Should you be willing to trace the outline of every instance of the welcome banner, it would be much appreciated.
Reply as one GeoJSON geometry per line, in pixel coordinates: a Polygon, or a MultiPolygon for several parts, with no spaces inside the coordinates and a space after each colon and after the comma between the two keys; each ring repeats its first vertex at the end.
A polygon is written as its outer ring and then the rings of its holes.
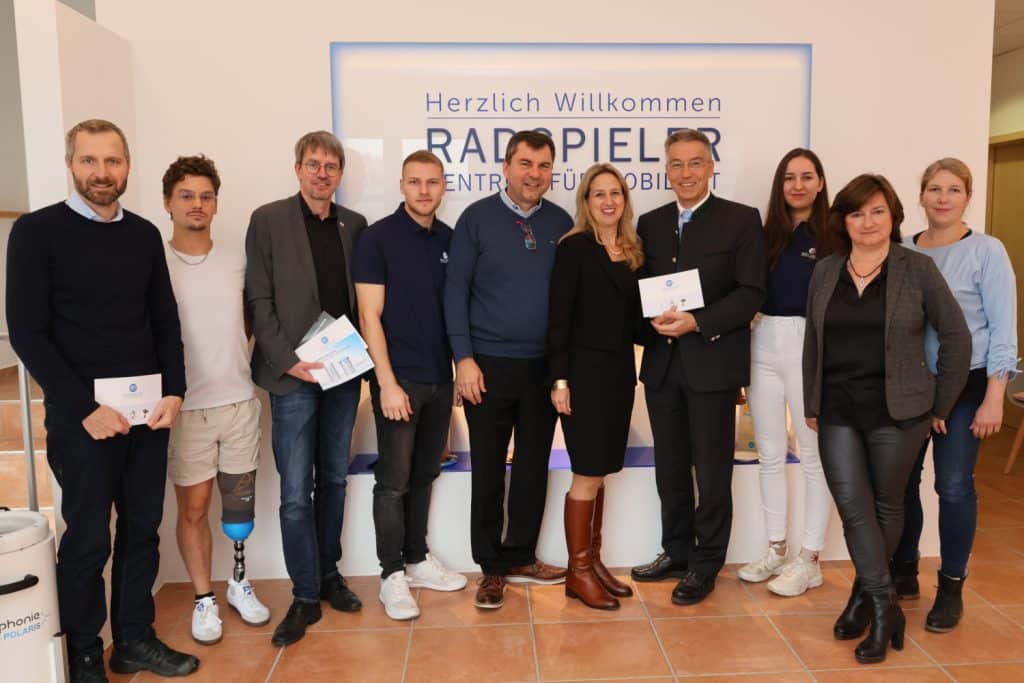
{"type": "Polygon", "coordinates": [[[757,206],[765,205],[772,173],[781,155],[794,146],[809,146],[811,46],[802,44],[682,45],[654,44],[559,44],[333,43],[331,48],[333,125],[348,154],[341,200],[373,220],[392,212],[400,199],[397,186],[402,158],[416,149],[430,149],[444,161],[449,193],[439,213],[451,225],[467,204],[498,189],[502,183],[501,165],[507,140],[517,129],[540,129],[550,134],[556,143],[555,169],[549,197],[572,213],[578,180],[591,164],[603,160],[617,165],[629,181],[639,213],[673,199],[664,174],[664,138],[676,128],[695,128],[704,131],[713,143],[716,170],[712,189],[720,195],[757,206]]]}

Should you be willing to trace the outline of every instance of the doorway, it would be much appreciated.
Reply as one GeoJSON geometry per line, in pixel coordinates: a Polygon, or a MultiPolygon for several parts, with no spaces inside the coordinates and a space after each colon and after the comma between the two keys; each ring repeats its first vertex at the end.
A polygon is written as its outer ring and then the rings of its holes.
{"type": "MultiPolygon", "coordinates": [[[[1024,130],[1018,133],[994,137],[990,143],[988,195],[988,212],[986,220],[986,232],[998,238],[1006,248],[1016,275],[1018,352],[1020,352],[1024,326],[1024,130]]],[[[1023,413],[1007,401],[1004,410],[1004,425],[1020,429],[1023,413]]]]}

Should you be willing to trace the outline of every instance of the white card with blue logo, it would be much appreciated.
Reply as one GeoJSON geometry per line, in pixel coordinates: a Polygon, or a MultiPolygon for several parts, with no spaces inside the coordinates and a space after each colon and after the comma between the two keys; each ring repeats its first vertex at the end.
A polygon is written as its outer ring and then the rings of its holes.
{"type": "Polygon", "coordinates": [[[674,306],[679,311],[686,311],[703,308],[704,300],[697,268],[638,280],[644,318],[657,317],[674,306]]]}
{"type": "Polygon", "coordinates": [[[309,371],[322,388],[326,390],[360,376],[375,366],[368,353],[365,342],[345,315],[323,328],[296,349],[296,354],[301,361],[322,363],[324,368],[309,371]]]}
{"type": "Polygon", "coordinates": [[[142,376],[94,379],[94,399],[97,403],[111,407],[123,415],[132,426],[146,424],[152,415],[154,409],[162,397],[162,378],[160,373],[142,376]]]}

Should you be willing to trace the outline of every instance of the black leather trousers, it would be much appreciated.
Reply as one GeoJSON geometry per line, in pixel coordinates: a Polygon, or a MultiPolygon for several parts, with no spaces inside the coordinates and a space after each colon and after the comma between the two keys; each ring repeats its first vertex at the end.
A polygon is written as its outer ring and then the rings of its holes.
{"type": "Polygon", "coordinates": [[[922,418],[901,426],[885,426],[865,431],[851,426],[821,424],[818,435],[821,458],[826,479],[842,520],[847,547],[858,576],[867,591],[884,590],[890,586],[889,561],[899,541],[904,521],[904,490],[912,468],[930,427],[930,419],[922,418]]]}

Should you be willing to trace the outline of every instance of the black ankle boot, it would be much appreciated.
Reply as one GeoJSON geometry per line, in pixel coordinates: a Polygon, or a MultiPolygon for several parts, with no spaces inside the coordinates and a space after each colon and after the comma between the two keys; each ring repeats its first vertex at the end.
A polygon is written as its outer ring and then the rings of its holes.
{"type": "Polygon", "coordinates": [[[920,598],[920,592],[918,578],[918,559],[904,561],[893,559],[890,563],[890,571],[894,589],[901,600],[911,600],[920,598]]]}
{"type": "Polygon", "coordinates": [[[962,589],[966,577],[959,579],[947,576],[940,571],[938,575],[938,589],[934,605],[927,616],[925,627],[930,632],[943,633],[951,631],[957,626],[963,612],[962,589]]]}
{"type": "Polygon", "coordinates": [[[863,591],[860,580],[856,579],[853,584],[850,597],[845,608],[835,623],[833,631],[836,640],[849,640],[859,638],[864,632],[870,621],[870,606],[863,591]]]}
{"type": "Polygon", "coordinates": [[[896,592],[890,588],[880,591],[865,592],[871,607],[871,625],[869,636],[855,648],[855,657],[859,663],[878,663],[885,660],[890,641],[895,650],[902,650],[904,645],[905,617],[899,604],[896,592]]]}

